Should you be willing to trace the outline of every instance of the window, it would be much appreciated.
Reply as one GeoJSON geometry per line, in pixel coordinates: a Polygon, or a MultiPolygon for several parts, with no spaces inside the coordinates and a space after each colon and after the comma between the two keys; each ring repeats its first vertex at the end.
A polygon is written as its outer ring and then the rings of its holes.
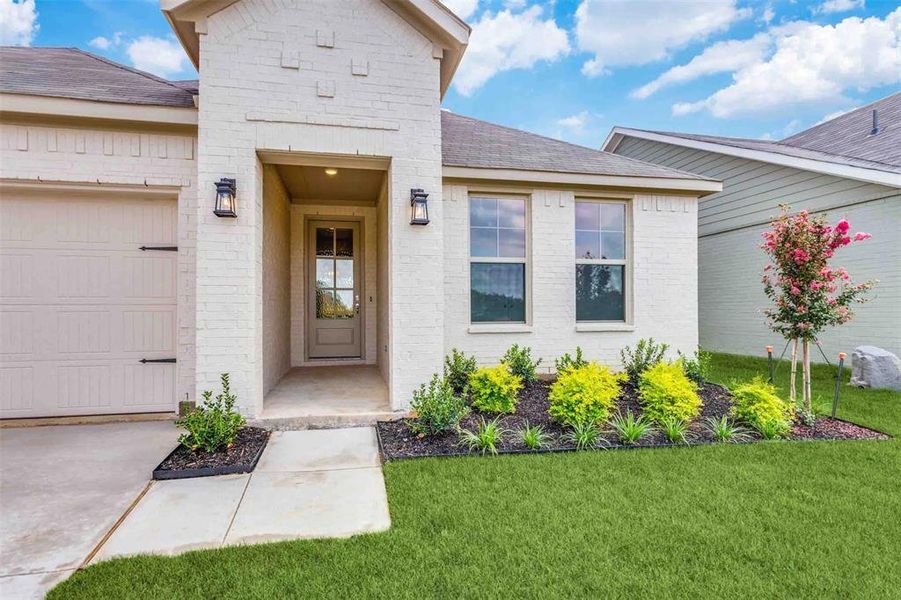
{"type": "Polygon", "coordinates": [[[526,319],[527,241],[527,213],[525,198],[506,198],[470,197],[470,249],[471,319],[472,323],[491,322],[525,323],[526,319]]]}
{"type": "Polygon", "coordinates": [[[626,202],[604,201],[576,201],[575,206],[576,302],[576,321],[613,321],[624,322],[626,318],[627,230],[627,206],[626,202]]]}

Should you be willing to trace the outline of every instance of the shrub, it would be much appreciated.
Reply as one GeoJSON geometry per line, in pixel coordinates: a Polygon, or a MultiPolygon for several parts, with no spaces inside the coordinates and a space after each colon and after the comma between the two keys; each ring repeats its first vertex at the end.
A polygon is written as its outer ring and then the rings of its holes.
{"type": "Polygon", "coordinates": [[[577,346],[574,358],[568,352],[555,361],[555,369],[558,377],[568,371],[580,368],[588,364],[588,362],[583,359],[582,349],[577,346]]]}
{"type": "Polygon", "coordinates": [[[476,360],[474,356],[468,356],[455,348],[451,350],[451,355],[445,357],[444,368],[444,375],[454,391],[459,394],[465,393],[471,375],[476,371],[476,360]]]}
{"type": "Polygon", "coordinates": [[[506,365],[502,364],[495,367],[477,369],[470,379],[470,393],[472,405],[484,412],[493,413],[513,413],[518,399],[518,392],[523,388],[522,380],[511,372],[506,365]]]}
{"type": "Polygon", "coordinates": [[[582,450],[595,447],[600,437],[600,431],[596,422],[584,422],[571,424],[572,429],[566,436],[566,440],[574,444],[577,449],[582,450]]]}
{"type": "Polygon", "coordinates": [[[683,421],[689,421],[698,415],[702,404],[701,400],[696,390],[696,386],[685,374],[680,360],[673,363],[659,362],[644,371],[640,378],[639,387],[639,395],[645,414],[651,419],[658,422],[671,418],[683,421]]]}
{"type": "Polygon", "coordinates": [[[570,426],[599,423],[606,419],[620,392],[620,382],[625,379],[625,375],[612,373],[607,367],[596,363],[589,363],[581,367],[564,372],[551,387],[549,394],[550,407],[549,412],[557,421],[570,426]]]}
{"type": "Polygon", "coordinates": [[[233,444],[241,427],[245,425],[245,418],[234,410],[234,404],[237,398],[230,390],[229,374],[225,373],[221,375],[222,392],[213,399],[211,390],[202,392],[203,403],[176,422],[177,426],[187,431],[179,437],[179,443],[193,451],[200,449],[210,453],[229,446],[233,444]]]}
{"type": "Polygon", "coordinates": [[[757,430],[766,437],[768,433],[771,437],[776,437],[787,432],[790,426],[793,409],[790,403],[784,401],[777,395],[775,386],[767,382],[761,376],[756,376],[752,381],[733,385],[731,391],[733,395],[731,413],[734,417],[757,430]]]}
{"type": "Polygon", "coordinates": [[[462,397],[455,394],[450,383],[447,379],[434,375],[427,387],[424,383],[418,390],[414,391],[411,406],[415,414],[414,418],[408,421],[411,430],[418,434],[429,435],[439,434],[456,428],[463,417],[470,411],[462,397]]]}
{"type": "Polygon", "coordinates": [[[501,361],[509,368],[510,372],[519,377],[523,382],[528,383],[534,382],[537,378],[536,373],[536,369],[543,360],[533,361],[531,357],[531,348],[525,346],[521,347],[517,344],[515,344],[508,349],[501,361]]]}
{"type": "Polygon", "coordinates": [[[712,355],[698,348],[692,356],[683,355],[679,352],[681,363],[686,376],[693,381],[699,384],[703,383],[710,377],[712,359],[712,355]]]}
{"type": "Polygon", "coordinates": [[[708,417],[705,421],[705,426],[712,435],[717,442],[739,442],[749,440],[750,436],[746,429],[731,422],[725,414],[720,417],[708,417]]]}
{"type": "Polygon", "coordinates": [[[668,418],[661,421],[660,426],[665,437],[672,443],[689,443],[688,426],[686,422],[675,418],[668,418]]]}
{"type": "Polygon", "coordinates": [[[651,422],[644,414],[636,418],[630,409],[625,416],[618,414],[613,417],[610,421],[610,425],[622,444],[632,445],[636,444],[653,431],[651,422]]]}
{"type": "Polygon", "coordinates": [[[500,427],[499,422],[500,416],[491,421],[487,422],[482,418],[475,432],[466,429],[460,430],[460,444],[466,446],[470,451],[474,450],[478,450],[483,454],[490,453],[495,455],[498,453],[497,446],[504,436],[508,432],[500,427]]]}
{"type": "Polygon", "coordinates": [[[621,350],[621,358],[626,372],[633,383],[637,384],[643,372],[652,366],[662,361],[668,346],[666,343],[657,345],[652,337],[648,339],[640,339],[634,351],[628,346],[621,350]]]}
{"type": "Polygon", "coordinates": [[[548,444],[551,438],[544,430],[541,426],[530,426],[527,421],[525,425],[520,431],[520,435],[524,445],[529,449],[536,450],[548,444]]]}

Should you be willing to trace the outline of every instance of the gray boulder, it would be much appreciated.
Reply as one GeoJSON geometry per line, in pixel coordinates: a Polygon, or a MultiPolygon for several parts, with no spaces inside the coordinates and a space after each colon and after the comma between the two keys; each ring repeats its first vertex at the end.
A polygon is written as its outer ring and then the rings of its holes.
{"type": "Polygon", "coordinates": [[[854,386],[870,388],[886,388],[901,391],[901,360],[893,353],[874,346],[859,346],[852,352],[852,372],[850,384],[854,386]]]}

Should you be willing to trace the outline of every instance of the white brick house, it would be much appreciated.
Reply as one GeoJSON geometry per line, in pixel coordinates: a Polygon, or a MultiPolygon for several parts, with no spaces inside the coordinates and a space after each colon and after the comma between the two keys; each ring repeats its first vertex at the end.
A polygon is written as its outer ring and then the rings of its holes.
{"type": "Polygon", "coordinates": [[[689,353],[697,346],[697,199],[722,188],[713,180],[440,111],[440,103],[467,44],[469,28],[435,0],[162,0],[162,8],[200,74],[199,82],[169,82],[74,49],[4,48],[0,57],[0,353],[0,418],[172,411],[180,399],[195,398],[228,371],[245,414],[261,418],[307,414],[294,410],[313,397],[340,416],[405,410],[413,388],[440,370],[443,357],[453,346],[494,363],[512,343],[526,344],[547,364],[579,345],[592,357],[616,365],[621,347],[651,335],[689,353]],[[235,179],[237,219],[214,215],[217,181],[235,179]],[[411,194],[417,188],[428,194],[428,225],[411,224],[411,194]],[[355,389],[378,400],[374,405],[356,405],[343,390],[355,389]]]}

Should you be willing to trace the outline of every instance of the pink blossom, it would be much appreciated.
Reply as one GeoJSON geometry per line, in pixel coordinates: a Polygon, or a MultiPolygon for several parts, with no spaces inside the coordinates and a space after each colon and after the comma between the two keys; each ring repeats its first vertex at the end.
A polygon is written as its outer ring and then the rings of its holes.
{"type": "Polygon", "coordinates": [[[847,220],[843,220],[839,221],[836,226],[835,231],[843,235],[849,230],[850,226],[847,220]]]}
{"type": "Polygon", "coordinates": [[[795,296],[796,296],[800,295],[801,291],[798,287],[793,285],[790,290],[790,293],[795,296]]]}
{"type": "Polygon", "coordinates": [[[866,233],[862,232],[857,232],[854,237],[854,241],[862,241],[868,239],[872,237],[871,234],[866,233]]]}

